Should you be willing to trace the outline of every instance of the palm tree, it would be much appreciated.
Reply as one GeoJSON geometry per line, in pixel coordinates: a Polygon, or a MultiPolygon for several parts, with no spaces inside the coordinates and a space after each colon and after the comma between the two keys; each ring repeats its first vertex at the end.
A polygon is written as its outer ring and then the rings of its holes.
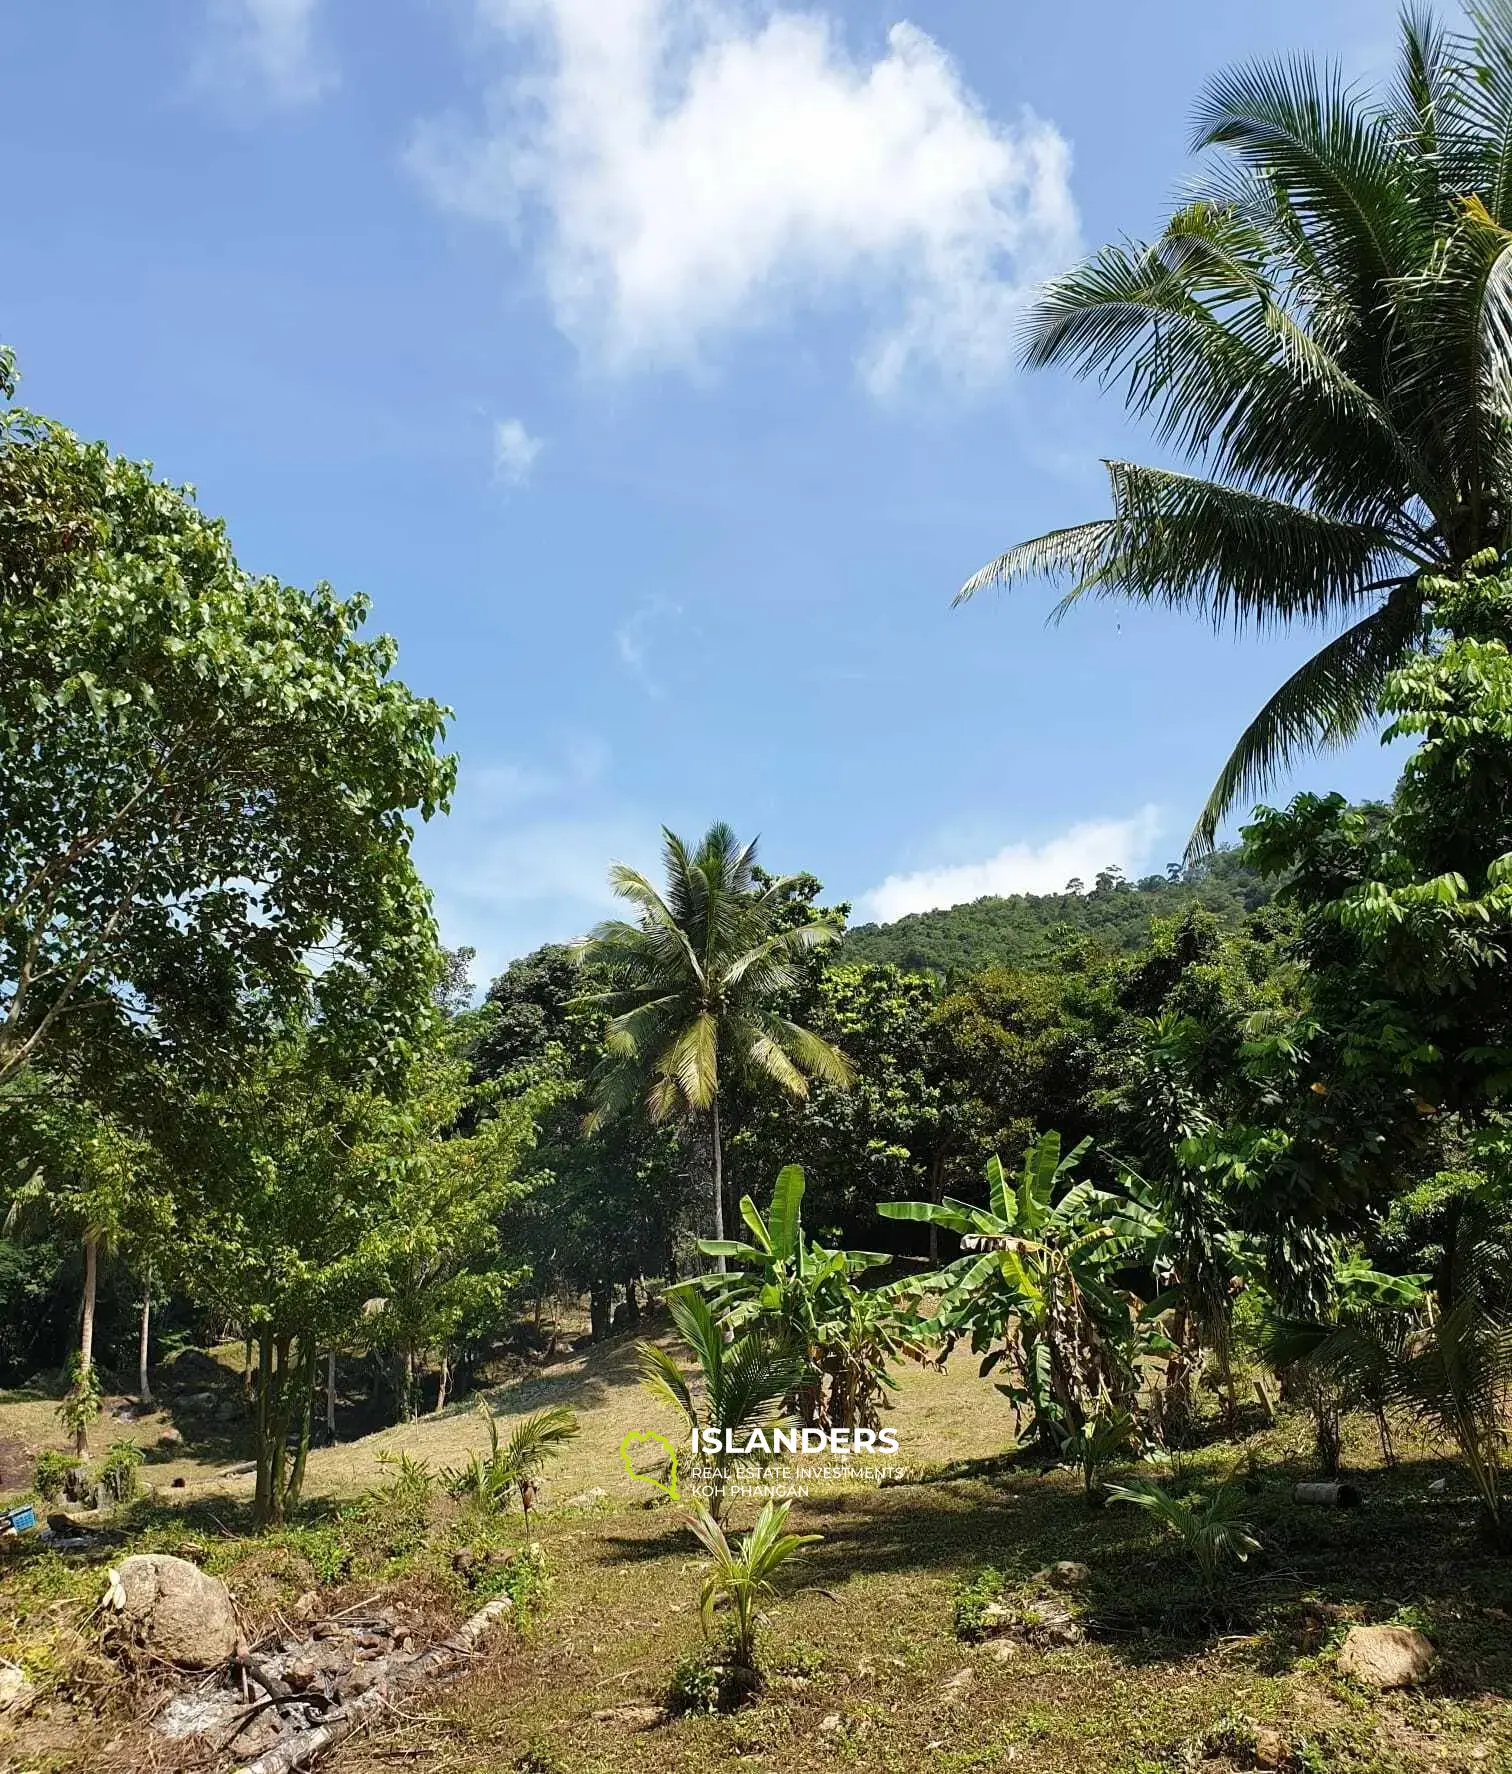
{"type": "MultiPolygon", "coordinates": [[[[637,1345],[641,1381],[654,1397],[681,1413],[687,1431],[713,1430],[742,1444],[752,1430],[764,1431],[791,1421],[783,1402],[805,1382],[811,1371],[803,1354],[784,1336],[774,1336],[763,1326],[748,1327],[728,1341],[707,1300],[689,1283],[668,1290],[665,1299],[677,1331],[697,1361],[701,1396],[697,1398],[677,1359],[658,1344],[643,1342],[637,1345]]],[[[723,1519],[730,1454],[721,1452],[713,1471],[709,1512],[716,1521],[723,1519]]]]}
{"type": "Polygon", "coordinates": [[[1512,541],[1512,3],[1486,0],[1469,8],[1470,34],[1452,36],[1416,7],[1403,12],[1399,71],[1391,91],[1369,96],[1347,88],[1337,70],[1300,58],[1239,68],[1214,81],[1197,111],[1194,146],[1223,156],[1153,242],[1112,244],[1048,286],[1026,320],[1024,360],[1122,385],[1126,405],[1187,459],[1189,473],[1109,461],[1113,514],[1026,540],[980,570],[957,597],[1043,575],[1067,584],[1058,614],[1088,594],[1182,608],[1234,629],[1301,623],[1340,630],[1272,696],[1244,732],[1219,777],[1190,841],[1193,852],[1208,848],[1237,799],[1267,786],[1302,751],[1345,742],[1372,721],[1383,680],[1413,646],[1431,609],[1431,580],[1512,541]]]}
{"type": "Polygon", "coordinates": [[[680,1115],[694,1132],[712,1207],[713,1237],[724,1239],[723,1171],[719,1095],[731,1069],[766,1080],[797,1099],[807,1095],[811,1077],[845,1086],[851,1075],[845,1056],[818,1035],[781,1015],[773,1005],[793,985],[798,957],[840,935],[837,924],[820,919],[793,922],[792,877],[767,877],[756,870],[756,842],[739,845],[730,826],[716,822],[694,851],[664,827],[665,891],[628,866],[614,865],[610,883],[639,913],[638,921],[602,923],[584,944],[581,957],[606,983],[582,1000],[608,1012],[607,1057],[596,1079],[590,1129],[639,1102],[656,1123],[680,1115]]]}

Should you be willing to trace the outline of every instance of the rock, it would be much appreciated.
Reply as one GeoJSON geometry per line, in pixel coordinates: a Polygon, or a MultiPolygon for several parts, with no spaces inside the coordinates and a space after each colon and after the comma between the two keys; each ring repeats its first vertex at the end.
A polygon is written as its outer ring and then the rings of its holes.
{"type": "Polygon", "coordinates": [[[565,1500],[561,1508],[590,1508],[607,1501],[608,1493],[603,1487],[595,1487],[589,1490],[579,1493],[565,1500]]]}
{"type": "Polygon", "coordinates": [[[1390,1690],[1415,1685],[1427,1675],[1435,1660],[1432,1644],[1416,1629],[1386,1625],[1352,1627],[1347,1635],[1338,1660],[1339,1673],[1366,1686],[1381,1690],[1390,1690]]]}
{"type": "Polygon", "coordinates": [[[838,1712],[833,1712],[824,1716],[818,1728],[821,1735],[833,1735],[839,1733],[843,1728],[843,1716],[838,1712]]]}
{"type": "Polygon", "coordinates": [[[175,1427],[169,1426],[163,1430],[157,1439],[158,1447],[168,1449],[182,1447],[184,1439],[182,1433],[175,1427]]]}
{"type": "Polygon", "coordinates": [[[1084,1587],[1091,1582],[1091,1570],[1085,1563],[1063,1559],[1035,1573],[1032,1581],[1063,1590],[1070,1590],[1084,1587]]]}
{"type": "Polygon", "coordinates": [[[35,1687],[20,1667],[8,1663],[0,1664],[0,1713],[23,1711],[35,1697],[35,1687]]]}
{"type": "Polygon", "coordinates": [[[238,1420],[244,1413],[241,1405],[236,1399],[226,1399],[219,1403],[214,1411],[215,1420],[222,1423],[228,1423],[238,1420]]]}
{"type": "Polygon", "coordinates": [[[974,1671],[968,1666],[954,1673],[944,1684],[943,1693],[950,1698],[958,1698],[974,1683],[974,1671]]]}
{"type": "Polygon", "coordinates": [[[215,1407],[218,1401],[218,1394],[209,1390],[183,1394],[178,1401],[181,1408],[196,1411],[208,1411],[215,1407]]]}
{"type": "Polygon", "coordinates": [[[1005,1664],[1013,1660],[1018,1654],[1018,1647],[1015,1641],[1006,1637],[999,1637],[986,1642],[983,1648],[990,1659],[995,1662],[1005,1664]]]}
{"type": "Polygon", "coordinates": [[[1291,1760],[1291,1748],[1289,1742],[1280,1732],[1272,1728],[1260,1727],[1254,1732],[1253,1755],[1255,1766],[1260,1769],[1277,1770],[1285,1768],[1291,1760]]]}
{"type": "Polygon", "coordinates": [[[234,1654],[239,1632],[226,1585],[184,1559],[165,1554],[131,1555],[111,1575],[108,1602],[121,1615],[120,1625],[132,1644],[158,1660],[188,1669],[212,1669],[224,1666],[234,1654]]]}

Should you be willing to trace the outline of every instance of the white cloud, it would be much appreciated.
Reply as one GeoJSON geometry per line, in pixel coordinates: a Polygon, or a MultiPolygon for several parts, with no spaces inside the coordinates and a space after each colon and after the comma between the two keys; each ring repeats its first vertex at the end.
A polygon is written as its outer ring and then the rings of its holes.
{"type": "Polygon", "coordinates": [[[494,429],[494,466],[496,477],[507,485],[518,486],[525,482],[543,446],[543,440],[531,435],[519,418],[496,421],[494,429]]]}
{"type": "Polygon", "coordinates": [[[662,685],[650,667],[650,629],[663,618],[674,618],[681,614],[681,608],[662,597],[656,595],[641,606],[616,628],[614,637],[616,650],[621,662],[652,699],[660,699],[664,693],[662,685]]]}
{"type": "Polygon", "coordinates": [[[297,105],[313,101],[335,84],[335,76],[316,50],[314,27],[317,0],[209,0],[208,33],[194,70],[201,84],[243,92],[254,90],[280,104],[297,105]]]}
{"type": "Polygon", "coordinates": [[[986,896],[1060,892],[1073,877],[1091,883],[1100,869],[1113,864],[1131,876],[1146,858],[1161,826],[1156,808],[1147,806],[1130,819],[1082,822],[1039,845],[1010,844],[985,860],[891,876],[859,899],[857,918],[887,922],[912,913],[966,903],[986,896]]]}
{"type": "Polygon", "coordinates": [[[692,363],[722,334],[769,324],[798,308],[858,301],[870,315],[859,367],[879,395],[920,366],[972,383],[1001,374],[1011,355],[1011,323],[1028,286],[1074,254],[1078,235],[1066,144],[1055,128],[1027,111],[1007,124],[987,115],[938,43],[908,22],[892,26],[883,55],[869,62],[850,54],[837,27],[822,13],[751,9],[741,0],[478,0],[485,20],[526,39],[526,68],[495,86],[483,126],[428,125],[415,136],[410,159],[441,201],[512,229],[541,222],[544,275],[557,322],[588,356],[622,370],[643,363],[692,363]]]}

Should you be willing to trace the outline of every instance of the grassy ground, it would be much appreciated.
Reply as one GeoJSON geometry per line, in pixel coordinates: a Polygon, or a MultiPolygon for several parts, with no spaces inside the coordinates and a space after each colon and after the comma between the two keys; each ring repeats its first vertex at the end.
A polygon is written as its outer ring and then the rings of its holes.
{"type": "MultiPolygon", "coordinates": [[[[621,1774],[627,1763],[657,1771],[815,1769],[1105,1771],[1110,1774],[1255,1766],[1256,1730],[1275,1729],[1293,1770],[1512,1770],[1512,1562],[1485,1556],[1461,1478],[1428,1447],[1408,1443],[1394,1472],[1381,1471],[1368,1424],[1353,1425],[1349,1456],[1368,1496],[1358,1513],[1295,1508],[1290,1485],[1310,1472],[1305,1426],[1258,1427],[1242,1445],[1258,1472],[1246,1505],[1265,1548],[1214,1603],[1141,1512],[1086,1509],[1074,1476],[997,1458],[1009,1435],[1006,1407],[969,1360],[907,1373],[891,1421],[915,1480],[890,1486],[832,1485],[794,1503],[793,1526],[825,1535],[773,1609],[764,1653],[773,1678],[762,1698],[730,1716],[662,1716],[674,1667],[699,1649],[696,1547],[676,1508],[627,1478],[619,1463],[619,1440],[632,1429],[673,1428],[634,1384],[633,1343],[623,1340],[563,1362],[497,1398],[507,1415],[562,1401],[579,1411],[584,1431],[555,1471],[538,1525],[554,1584],[541,1612],[501,1640],[465,1681],[417,1700],[338,1761],[349,1774],[413,1768],[417,1774],[621,1774]],[[1008,1600],[1033,1593],[1032,1573],[1058,1558],[1085,1561],[1093,1577],[1074,1605],[1084,1637],[1071,1645],[972,1645],[955,1635],[952,1606],[961,1588],[992,1567],[1008,1600]],[[1334,1649],[1352,1621],[1395,1621],[1423,1628],[1441,1653],[1440,1672],[1412,1694],[1367,1697],[1334,1674],[1334,1649]]],[[[442,1466],[484,1440],[476,1415],[464,1408],[313,1457],[311,1520],[268,1545],[241,1537],[245,1481],[216,1479],[217,1461],[184,1460],[192,1485],[142,1508],[131,1530],[153,1544],[199,1540],[198,1555],[224,1573],[249,1616],[265,1621],[311,1584],[337,1598],[406,1583],[439,1622],[477,1604],[448,1563],[465,1525],[448,1517],[421,1534],[367,1506],[337,1516],[334,1505],[386,1477],[377,1455],[402,1450],[442,1466]]],[[[100,1573],[50,1556],[0,1576],[0,1656],[62,1657],[99,1590],[100,1573]]],[[[87,1682],[73,1698],[73,1743],[61,1712],[49,1738],[37,1720],[0,1765],[25,1769],[169,1765],[126,1723],[84,1730],[87,1682]]],[[[1229,1472],[1239,1450],[1216,1442],[1191,1458],[1194,1481],[1229,1472]]],[[[101,1717],[124,1720],[132,1697],[101,1685],[101,1717]]],[[[15,1405],[0,1404],[0,1435],[16,1435],[15,1405]]],[[[733,1513],[743,1527],[756,1507],[746,1500],[733,1513]]]]}

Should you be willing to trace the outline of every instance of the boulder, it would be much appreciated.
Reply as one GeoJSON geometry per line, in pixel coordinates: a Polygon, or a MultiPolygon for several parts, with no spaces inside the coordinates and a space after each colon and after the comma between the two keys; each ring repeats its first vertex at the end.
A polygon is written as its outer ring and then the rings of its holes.
{"type": "Polygon", "coordinates": [[[1397,1626],[1353,1626],[1346,1636],[1338,1661],[1339,1674],[1379,1691],[1414,1686],[1428,1674],[1435,1660],[1433,1647],[1426,1637],[1414,1629],[1397,1626]]]}
{"type": "Polygon", "coordinates": [[[239,1633],[229,1593],[223,1583],[186,1560],[165,1554],[131,1555],[112,1573],[107,1600],[120,1616],[120,1628],[130,1644],[154,1659],[187,1669],[214,1669],[226,1665],[234,1655],[239,1633]]]}

